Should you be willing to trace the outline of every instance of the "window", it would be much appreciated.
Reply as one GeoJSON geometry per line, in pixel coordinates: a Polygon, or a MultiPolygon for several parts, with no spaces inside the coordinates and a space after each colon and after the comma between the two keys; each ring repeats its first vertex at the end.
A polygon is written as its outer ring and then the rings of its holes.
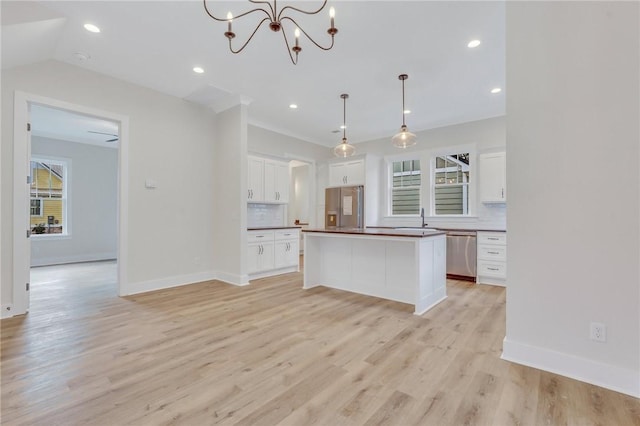
{"type": "Polygon", "coordinates": [[[392,215],[415,215],[419,214],[421,202],[421,173],[419,160],[404,160],[400,161],[393,161],[390,166],[391,182],[391,198],[390,209],[392,215]]]}
{"type": "Polygon", "coordinates": [[[33,157],[31,163],[30,205],[31,225],[33,234],[67,234],[67,185],[68,165],[67,161],[33,157]]]}
{"type": "Polygon", "coordinates": [[[464,153],[462,154],[454,154],[439,156],[435,157],[433,165],[433,203],[435,215],[469,215],[469,165],[470,153],[464,153]]]}

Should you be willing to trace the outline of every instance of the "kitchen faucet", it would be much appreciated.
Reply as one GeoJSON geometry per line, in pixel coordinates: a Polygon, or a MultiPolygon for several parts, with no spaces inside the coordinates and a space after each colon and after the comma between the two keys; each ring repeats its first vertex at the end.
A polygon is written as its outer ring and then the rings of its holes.
{"type": "Polygon", "coordinates": [[[422,224],[421,227],[423,228],[427,226],[429,224],[425,223],[425,221],[424,208],[421,208],[421,213],[420,215],[422,220],[422,224]]]}

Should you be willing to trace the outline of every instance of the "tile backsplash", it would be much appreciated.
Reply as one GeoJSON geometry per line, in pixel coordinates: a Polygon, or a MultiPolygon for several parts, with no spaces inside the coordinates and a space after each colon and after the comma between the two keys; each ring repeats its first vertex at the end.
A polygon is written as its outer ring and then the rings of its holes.
{"type": "Polygon", "coordinates": [[[265,204],[249,203],[247,206],[247,227],[250,228],[277,226],[285,226],[285,210],[286,206],[281,204],[265,204]]]}

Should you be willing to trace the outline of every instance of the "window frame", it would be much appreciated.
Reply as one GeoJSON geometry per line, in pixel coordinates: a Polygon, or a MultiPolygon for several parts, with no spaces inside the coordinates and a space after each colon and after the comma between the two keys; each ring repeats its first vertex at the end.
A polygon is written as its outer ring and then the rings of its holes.
{"type": "Polygon", "coordinates": [[[41,198],[35,197],[37,198],[30,197],[30,217],[43,217],[43,211],[42,207],[43,199],[41,198]],[[39,201],[38,209],[40,213],[38,214],[31,214],[31,210],[33,207],[31,206],[31,202],[33,201],[39,201]]]}
{"type": "MultiPolygon", "coordinates": [[[[62,232],[53,234],[38,234],[32,233],[30,238],[41,239],[68,239],[71,235],[71,187],[70,183],[72,176],[71,170],[72,168],[72,160],[69,158],[60,157],[43,154],[31,154],[30,163],[33,162],[47,163],[62,166],[63,170],[62,177],[62,189],[60,198],[53,198],[62,201],[62,217],[60,221],[62,228],[62,232]]],[[[41,215],[32,217],[44,217],[44,202],[41,200],[41,215]]],[[[30,187],[29,200],[38,199],[43,200],[43,197],[31,197],[31,189],[30,187]]],[[[34,180],[33,171],[29,164],[29,171],[31,175],[31,180],[34,180]]],[[[30,224],[30,229],[34,226],[30,224]]]]}
{"type": "Polygon", "coordinates": [[[476,213],[476,189],[477,183],[476,162],[477,155],[475,145],[461,145],[444,148],[431,152],[429,164],[430,166],[429,174],[430,210],[430,217],[441,218],[464,218],[475,217],[476,213]],[[445,157],[462,153],[467,153],[469,157],[469,182],[465,183],[461,183],[451,184],[451,186],[466,186],[467,190],[467,212],[459,214],[436,214],[436,188],[441,185],[436,185],[436,161],[438,157],[445,157]]]}
{"type": "MultiPolygon", "coordinates": [[[[424,162],[423,156],[418,152],[398,155],[385,157],[387,177],[386,184],[386,217],[393,218],[405,218],[420,217],[420,209],[423,205],[425,197],[424,196],[424,162]],[[418,206],[418,212],[414,214],[393,214],[393,177],[394,173],[392,164],[404,161],[420,161],[420,185],[418,188],[419,199],[418,206]]],[[[416,188],[414,186],[407,188],[416,188]]]]}

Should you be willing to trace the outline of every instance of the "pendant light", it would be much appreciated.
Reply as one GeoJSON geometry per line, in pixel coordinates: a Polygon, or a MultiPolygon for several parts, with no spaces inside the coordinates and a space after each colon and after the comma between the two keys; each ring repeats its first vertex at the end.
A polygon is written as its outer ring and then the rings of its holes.
{"type": "Polygon", "coordinates": [[[402,74],[398,77],[402,82],[402,124],[400,132],[393,136],[392,141],[393,146],[399,148],[405,148],[413,146],[416,144],[416,135],[408,131],[405,122],[405,100],[404,81],[409,78],[407,74],[402,74]]]}
{"type": "Polygon", "coordinates": [[[340,96],[343,100],[343,135],[342,142],[337,145],[333,150],[334,155],[338,157],[347,157],[351,156],[355,154],[355,147],[347,142],[346,133],[346,99],[350,96],[347,94],[341,94],[340,96]]]}

